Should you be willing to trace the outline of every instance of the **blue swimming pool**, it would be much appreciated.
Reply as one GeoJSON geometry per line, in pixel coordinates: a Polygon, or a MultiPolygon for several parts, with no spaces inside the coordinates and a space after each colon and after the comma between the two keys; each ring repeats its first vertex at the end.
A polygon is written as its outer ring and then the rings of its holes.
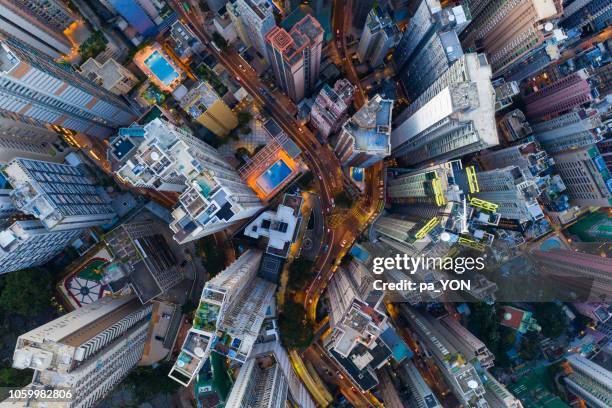
{"type": "Polygon", "coordinates": [[[290,175],[292,171],[290,167],[282,160],[279,160],[271,166],[262,174],[257,178],[256,183],[263,191],[267,194],[272,191],[286,179],[290,175]]]}
{"type": "Polygon", "coordinates": [[[153,73],[162,82],[166,85],[170,85],[179,75],[175,70],[162,55],[158,51],[154,51],[149,57],[145,59],[144,63],[153,73]]]}

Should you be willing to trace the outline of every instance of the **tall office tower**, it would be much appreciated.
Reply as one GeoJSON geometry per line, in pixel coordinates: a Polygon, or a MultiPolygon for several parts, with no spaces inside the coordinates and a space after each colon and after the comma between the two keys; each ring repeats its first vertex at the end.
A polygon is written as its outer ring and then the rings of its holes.
{"type": "Polygon", "coordinates": [[[370,67],[375,68],[382,64],[384,59],[390,50],[399,41],[400,32],[393,20],[381,7],[375,6],[369,13],[362,33],[357,51],[360,62],[367,63],[370,67]]]}
{"type": "Polygon", "coordinates": [[[111,7],[122,17],[140,34],[146,37],[154,36],[158,31],[155,20],[161,21],[159,14],[155,6],[151,0],[137,0],[133,1],[113,0],[106,0],[111,7]]]}
{"type": "Polygon", "coordinates": [[[581,148],[591,146],[597,143],[601,138],[600,133],[600,129],[603,125],[601,118],[597,111],[593,109],[580,109],[533,125],[534,135],[543,148],[549,153],[553,154],[568,150],[575,148],[581,148]]]}
{"type": "Polygon", "coordinates": [[[376,2],[373,0],[355,0],[352,4],[352,8],[351,12],[352,18],[352,26],[362,30],[364,26],[368,17],[369,13],[376,2]]]}
{"type": "Polygon", "coordinates": [[[136,117],[130,107],[117,96],[92,84],[79,74],[51,61],[20,41],[13,38],[3,38],[0,34],[0,108],[10,112],[18,113],[27,118],[35,119],[46,124],[58,126],[100,137],[105,137],[111,134],[115,128],[131,123],[136,117]]]}
{"type": "Polygon", "coordinates": [[[268,307],[273,300],[275,285],[256,276],[262,255],[260,250],[249,249],[228,267],[205,284],[198,308],[196,309],[193,325],[184,341],[182,350],[175,364],[168,376],[186,387],[195,377],[211,352],[216,352],[243,363],[247,360],[258,336],[268,307]]]}
{"type": "Polygon", "coordinates": [[[115,228],[104,236],[107,248],[113,256],[113,263],[106,266],[107,271],[115,271],[119,270],[125,273],[126,280],[143,304],[162,294],[180,282],[184,277],[178,266],[177,260],[165,237],[164,231],[169,233],[168,227],[162,224],[160,219],[148,212],[137,214],[137,217],[115,228]]]}
{"type": "Polygon", "coordinates": [[[519,94],[520,90],[519,85],[517,81],[510,81],[506,82],[503,78],[499,78],[492,82],[496,96],[496,112],[503,110],[509,106],[513,104],[513,97],[519,94]]]}
{"type": "MultiPolygon", "coordinates": [[[[139,361],[143,353],[152,309],[151,305],[142,306],[134,295],[119,297],[105,297],[91,304],[86,305],[18,337],[13,359],[13,367],[20,369],[34,369],[34,374],[31,386],[37,389],[69,389],[73,397],[64,406],[77,407],[93,407],[111,391],[139,361]]],[[[44,400],[30,400],[28,406],[37,406],[43,404],[44,400]]]]}
{"type": "Polygon", "coordinates": [[[612,206],[612,178],[604,160],[600,154],[597,146],[588,146],[554,154],[555,167],[565,184],[572,203],[582,206],[599,206],[608,207],[612,206]]]}
{"type": "Polygon", "coordinates": [[[444,378],[461,404],[471,407],[486,407],[486,401],[484,401],[485,389],[473,365],[465,360],[461,353],[450,344],[448,339],[422,314],[415,309],[404,304],[400,306],[400,311],[409,323],[421,342],[432,355],[444,378]]]}
{"type": "Polygon", "coordinates": [[[44,2],[32,0],[0,0],[0,19],[2,23],[0,31],[20,40],[39,51],[54,59],[70,54],[72,46],[69,40],[62,32],[74,22],[73,14],[58,0],[49,0],[44,2]]]}
{"type": "Polygon", "coordinates": [[[89,180],[86,173],[78,167],[69,165],[27,159],[15,158],[4,169],[7,179],[13,188],[11,195],[15,208],[24,213],[38,218],[49,231],[75,230],[110,223],[117,215],[110,204],[100,194],[95,184],[89,180]]]}
{"type": "Polygon", "coordinates": [[[377,94],[363,106],[342,126],[342,130],[336,141],[334,149],[343,166],[349,166],[366,168],[382,160],[391,153],[391,146],[390,142],[393,100],[386,99],[377,94]]]}
{"type": "Polygon", "coordinates": [[[590,75],[594,80],[598,91],[600,96],[604,96],[612,93],[612,64],[609,62],[601,66],[590,69],[590,75]]]}
{"type": "Polygon", "coordinates": [[[536,266],[538,271],[545,277],[552,278],[553,281],[568,288],[572,293],[581,291],[589,296],[588,298],[575,300],[580,301],[590,301],[599,300],[600,296],[608,297],[612,290],[612,266],[607,258],[603,258],[598,255],[594,255],[561,249],[552,249],[546,251],[536,250],[532,252],[532,260],[536,266]]]}
{"type": "Polygon", "coordinates": [[[565,385],[571,393],[584,400],[588,407],[601,408],[605,408],[612,405],[612,374],[609,370],[586,358],[579,354],[573,354],[566,359],[571,367],[572,372],[564,378],[565,385]]]}
{"type": "Polygon", "coordinates": [[[315,408],[315,405],[307,391],[294,372],[289,357],[278,340],[261,343],[255,345],[251,356],[242,366],[225,405],[229,407],[280,408],[286,407],[287,405],[308,408],[315,408]]]}
{"type": "Polygon", "coordinates": [[[19,270],[44,264],[49,261],[73,241],[74,241],[83,230],[71,230],[51,231],[46,228],[40,220],[24,220],[22,221],[16,221],[5,229],[0,231],[0,274],[19,270]]]}
{"type": "Polygon", "coordinates": [[[191,115],[190,116],[217,136],[225,136],[238,126],[237,115],[230,109],[209,84],[205,82],[201,82],[198,86],[191,89],[180,101],[181,108],[191,115]]]}
{"type": "Polygon", "coordinates": [[[63,148],[59,145],[59,139],[56,133],[46,128],[44,124],[39,121],[26,118],[19,114],[0,109],[0,164],[5,164],[17,157],[54,162],[62,162],[69,149],[63,148]]]}
{"type": "Polygon", "coordinates": [[[462,43],[465,48],[482,50],[488,55],[494,76],[500,76],[512,65],[521,63],[542,47],[547,39],[552,33],[554,26],[550,21],[561,15],[561,3],[550,0],[522,0],[511,2],[507,2],[503,0],[493,0],[487,4],[479,14],[475,16],[470,24],[461,35],[462,43]]]}
{"type": "Polygon", "coordinates": [[[612,23],[612,4],[604,0],[577,0],[567,4],[564,8],[563,15],[560,22],[560,26],[568,30],[577,28],[581,29],[589,25],[595,33],[596,32],[604,29],[612,23]]]}
{"type": "Polygon", "coordinates": [[[539,176],[549,169],[554,163],[545,151],[541,150],[537,144],[532,141],[494,151],[486,151],[478,158],[484,170],[488,170],[499,169],[512,166],[518,166],[528,178],[539,176]]]}
{"type": "Polygon", "coordinates": [[[411,166],[434,161],[444,161],[478,151],[499,144],[495,120],[495,100],[494,91],[490,81],[491,71],[484,54],[465,54],[447,70],[401,114],[398,120],[399,126],[391,133],[391,143],[393,154],[402,165],[411,166]]]}
{"type": "Polygon", "coordinates": [[[400,253],[405,253],[411,256],[417,256],[424,252],[431,247],[432,241],[429,236],[418,234],[425,225],[426,220],[416,220],[411,217],[405,217],[395,214],[381,216],[377,219],[373,226],[374,233],[378,240],[400,253]]]}
{"type": "Polygon", "coordinates": [[[507,113],[499,120],[498,125],[500,131],[502,135],[507,142],[513,142],[519,140],[532,134],[532,129],[523,112],[519,108],[507,113]]]}
{"type": "Polygon", "coordinates": [[[267,0],[230,0],[226,6],[229,16],[236,25],[237,33],[243,43],[247,46],[253,46],[262,58],[268,59],[266,43],[266,34],[276,26],[272,5],[267,0]]]}
{"type": "Polygon", "coordinates": [[[155,189],[161,191],[170,191],[181,192],[177,205],[172,213],[173,221],[169,226],[174,232],[174,239],[180,243],[188,242],[216,232],[253,215],[262,208],[262,204],[253,191],[242,181],[237,173],[215,149],[185,131],[159,119],[155,119],[143,128],[137,127],[121,129],[118,136],[111,141],[108,154],[116,174],[124,181],[136,187],[155,189]]]}
{"type": "Polygon", "coordinates": [[[346,78],[336,81],[333,88],[326,84],[324,85],[316,99],[310,113],[310,119],[311,123],[326,140],[331,133],[336,133],[347,118],[347,112],[353,98],[355,88],[346,78]]]}
{"type": "Polygon", "coordinates": [[[459,322],[452,317],[448,315],[437,320],[441,327],[443,328],[450,334],[445,338],[448,340],[470,361],[476,360],[482,368],[491,368],[494,364],[494,356],[482,341],[475,336],[459,322]]]}
{"type": "MultiPolygon", "coordinates": [[[[333,332],[330,336],[329,345],[341,356],[347,358],[359,343],[368,348],[372,348],[379,337],[386,327],[387,316],[376,309],[377,304],[382,298],[383,293],[378,291],[377,301],[370,305],[365,301],[372,291],[372,281],[368,279],[369,271],[365,271],[357,276],[353,276],[347,269],[341,267],[329,283],[328,288],[330,307],[330,326],[333,332]]],[[[359,268],[359,264],[355,263],[355,268],[359,268]]]]}
{"type": "Polygon", "coordinates": [[[402,383],[411,391],[410,400],[414,405],[415,408],[442,408],[442,406],[431,389],[427,384],[418,370],[412,361],[408,361],[398,370],[398,375],[402,383]]]}
{"type": "Polygon", "coordinates": [[[102,64],[93,58],[90,58],[79,67],[79,72],[91,81],[116,95],[126,94],[139,82],[134,74],[111,58],[106,60],[102,64]]]}
{"type": "Polygon", "coordinates": [[[423,0],[410,23],[394,54],[394,61],[402,83],[408,97],[413,101],[422,93],[455,61],[464,55],[462,48],[457,35],[458,29],[467,23],[461,7],[440,9],[440,5],[437,1],[423,0]]]}
{"type": "Polygon", "coordinates": [[[544,215],[537,198],[541,192],[532,176],[517,166],[510,166],[508,167],[476,173],[477,183],[477,190],[472,194],[479,199],[485,200],[498,206],[497,211],[503,219],[513,220],[520,224],[524,224],[528,221],[536,221],[542,219],[544,215]]]}
{"type": "Polygon", "coordinates": [[[524,100],[526,104],[526,113],[528,118],[533,121],[540,121],[546,119],[550,116],[561,114],[592,101],[591,86],[589,80],[589,75],[586,69],[581,69],[557,80],[553,83],[525,97],[524,100]]]}
{"type": "Polygon", "coordinates": [[[280,27],[275,27],[266,34],[267,55],[274,71],[277,82],[280,86],[294,102],[298,102],[311,93],[314,88],[319,76],[324,30],[315,18],[308,14],[304,18],[294,25],[289,33],[280,27]]]}
{"type": "Polygon", "coordinates": [[[488,403],[490,408],[523,408],[522,402],[509,392],[505,386],[496,379],[493,375],[486,371],[486,376],[487,380],[484,385],[486,390],[485,398],[488,403]]]}

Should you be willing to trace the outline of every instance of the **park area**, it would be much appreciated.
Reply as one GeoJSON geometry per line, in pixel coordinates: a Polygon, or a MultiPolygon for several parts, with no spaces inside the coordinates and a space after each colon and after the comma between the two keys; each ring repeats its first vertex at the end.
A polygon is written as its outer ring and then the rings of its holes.
{"type": "Polygon", "coordinates": [[[612,240],[612,218],[607,211],[598,211],[587,215],[570,227],[568,229],[571,233],[579,237],[582,242],[608,242],[612,240]]]}

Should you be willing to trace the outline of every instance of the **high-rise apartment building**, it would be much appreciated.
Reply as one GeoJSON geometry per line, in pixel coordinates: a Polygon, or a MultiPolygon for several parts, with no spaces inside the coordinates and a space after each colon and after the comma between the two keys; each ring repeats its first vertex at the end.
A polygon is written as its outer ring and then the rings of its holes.
{"type": "Polygon", "coordinates": [[[612,206],[612,178],[606,164],[597,147],[592,145],[554,154],[555,168],[563,180],[566,186],[572,203],[582,206],[599,206],[608,207],[612,206]]]}
{"type": "Polygon", "coordinates": [[[347,112],[353,98],[355,87],[346,79],[340,79],[335,83],[333,88],[325,84],[316,98],[310,113],[310,121],[313,126],[322,136],[325,140],[333,133],[338,131],[347,118],[347,112]]]}
{"type": "Polygon", "coordinates": [[[343,166],[349,166],[366,168],[382,160],[391,153],[391,142],[390,144],[393,101],[377,94],[363,106],[344,124],[335,144],[334,150],[343,166]]]}
{"type": "Polygon", "coordinates": [[[509,392],[505,386],[501,383],[491,374],[487,371],[485,371],[487,380],[484,385],[486,390],[485,398],[490,408],[523,408],[522,402],[509,392]]]}
{"type": "Polygon", "coordinates": [[[149,213],[145,212],[140,214],[134,219],[120,225],[105,235],[104,239],[107,248],[114,257],[113,262],[106,266],[107,270],[120,270],[124,271],[130,286],[139,298],[141,302],[145,303],[162,294],[180,282],[184,277],[178,266],[178,262],[165,237],[165,230],[169,232],[168,227],[162,224],[161,220],[149,213]]]}
{"type": "Polygon", "coordinates": [[[237,173],[216,150],[189,133],[159,119],[155,119],[143,127],[122,128],[118,136],[111,141],[109,153],[116,174],[124,181],[136,187],[151,188],[156,190],[181,192],[177,205],[172,213],[173,221],[170,225],[176,241],[182,244],[226,228],[236,222],[254,215],[263,205],[252,190],[243,182],[237,173]]]}
{"type": "Polygon", "coordinates": [[[484,54],[466,54],[458,60],[447,70],[401,114],[397,121],[398,125],[391,135],[391,143],[393,154],[402,165],[412,166],[433,161],[443,161],[459,157],[499,144],[494,116],[495,108],[495,98],[490,79],[491,71],[484,54]]]}
{"type": "Polygon", "coordinates": [[[206,283],[194,318],[193,325],[184,341],[182,350],[175,364],[168,376],[186,387],[197,374],[212,351],[243,363],[246,362],[252,350],[273,297],[275,285],[256,276],[262,255],[261,251],[250,249],[224,270],[206,283]]]}
{"type": "Polygon", "coordinates": [[[452,343],[468,360],[473,362],[477,361],[482,368],[491,368],[494,364],[494,356],[482,341],[475,336],[459,322],[449,315],[438,319],[439,328],[443,328],[449,335],[445,338],[452,343]]]}
{"type": "MultiPolygon", "coordinates": [[[[152,309],[151,305],[142,306],[135,296],[129,295],[121,297],[105,297],[91,304],[86,305],[22,335],[18,338],[13,359],[13,367],[20,369],[34,369],[34,374],[31,387],[35,389],[66,389],[71,391],[71,399],[62,406],[71,407],[93,407],[113,389],[139,361],[143,353],[152,309]]],[[[36,406],[44,402],[35,398],[28,400],[29,406],[36,406]]]]}
{"type": "Polygon", "coordinates": [[[276,26],[272,4],[265,0],[232,0],[227,2],[226,7],[230,18],[235,24],[237,33],[243,43],[247,46],[253,46],[262,58],[268,58],[266,43],[266,36],[270,30],[276,26]]]}
{"type": "Polygon", "coordinates": [[[596,32],[604,29],[612,23],[612,4],[604,0],[577,0],[564,7],[563,14],[560,22],[560,26],[568,30],[577,28],[580,29],[589,26],[596,32]]]}
{"type": "Polygon", "coordinates": [[[297,22],[289,32],[276,26],[266,34],[267,56],[275,74],[276,80],[280,87],[294,102],[298,102],[311,93],[318,79],[320,66],[324,31],[318,21],[308,13],[304,18],[297,22]]]}
{"type": "Polygon", "coordinates": [[[532,129],[523,112],[519,108],[505,114],[498,122],[499,129],[502,135],[507,142],[513,142],[528,136],[532,133],[532,129]]]}
{"type": "Polygon", "coordinates": [[[407,320],[422,344],[429,350],[447,383],[451,388],[454,394],[463,405],[473,407],[487,407],[484,398],[486,391],[473,365],[465,359],[459,351],[450,343],[448,338],[422,313],[402,303],[400,310],[407,320]]]}
{"type": "Polygon", "coordinates": [[[294,372],[289,357],[278,340],[255,344],[251,357],[242,365],[242,366],[225,405],[229,407],[278,408],[286,407],[288,403],[305,408],[314,408],[315,405],[307,391],[294,372]]]}
{"type": "Polygon", "coordinates": [[[75,166],[27,159],[15,158],[4,169],[7,179],[12,186],[11,198],[16,209],[39,219],[48,230],[56,231],[82,229],[111,222],[116,216],[114,209],[100,194],[97,186],[91,181],[83,170],[75,166]]]}
{"type": "Polygon", "coordinates": [[[136,0],[127,2],[122,0],[106,0],[108,4],[136,30],[141,35],[147,37],[154,36],[158,31],[155,20],[161,22],[158,11],[151,0],[136,0]]]}
{"type": "Polygon", "coordinates": [[[17,39],[0,36],[0,108],[10,112],[18,113],[27,118],[35,119],[46,124],[66,128],[98,137],[106,137],[113,133],[115,128],[130,124],[136,117],[130,107],[117,96],[92,84],[89,80],[75,72],[44,57],[33,49],[17,39]]]}
{"type": "Polygon", "coordinates": [[[593,109],[579,109],[533,125],[534,135],[544,150],[551,154],[559,153],[568,150],[576,148],[582,148],[594,145],[601,140],[600,129],[603,125],[601,118],[597,111],[593,109]]]}
{"type": "Polygon", "coordinates": [[[609,296],[612,289],[612,266],[607,258],[601,256],[561,249],[551,249],[546,251],[536,250],[532,252],[532,260],[536,266],[538,272],[563,286],[573,292],[580,292],[588,297],[576,301],[590,301],[599,300],[599,296],[609,296]]]}
{"type": "Polygon", "coordinates": [[[458,30],[467,23],[462,7],[447,8],[443,9],[437,0],[423,0],[415,12],[405,32],[394,53],[394,62],[407,95],[413,101],[422,93],[455,61],[463,56],[463,51],[457,35],[458,30]]]}
{"type": "Polygon", "coordinates": [[[571,367],[572,372],[564,378],[564,382],[568,390],[573,394],[585,401],[588,407],[601,408],[609,407],[612,403],[612,374],[609,370],[579,354],[573,354],[566,359],[571,367]]]}
{"type": "Polygon", "coordinates": [[[370,67],[375,68],[382,64],[384,59],[390,50],[399,40],[400,32],[397,26],[391,17],[380,6],[375,6],[369,13],[364,27],[361,36],[357,53],[360,62],[367,63],[370,67]]]}
{"type": "Polygon", "coordinates": [[[79,67],[80,73],[92,82],[116,95],[126,94],[139,82],[134,74],[111,58],[106,60],[102,64],[93,58],[90,58],[79,67]]]}
{"type": "Polygon", "coordinates": [[[514,64],[519,64],[540,48],[552,33],[554,26],[550,21],[561,15],[561,4],[552,0],[518,0],[509,2],[504,0],[495,0],[488,2],[479,2],[482,9],[472,20],[470,24],[461,35],[463,47],[467,49],[476,49],[487,54],[494,76],[499,76],[514,64]]]}
{"type": "Polygon", "coordinates": [[[5,229],[0,231],[0,274],[10,272],[41,265],[47,262],[74,241],[82,231],[82,229],[53,231],[48,230],[42,222],[38,220],[23,220],[21,221],[16,221],[5,229]]]}
{"type": "Polygon", "coordinates": [[[63,33],[75,20],[72,14],[60,0],[48,0],[43,2],[34,0],[0,0],[0,21],[2,22],[0,31],[21,40],[28,45],[54,59],[70,54],[72,46],[69,40],[63,33]]]}
{"type": "Polygon", "coordinates": [[[358,29],[362,29],[367,19],[368,15],[375,3],[375,0],[356,0],[352,5],[353,7],[351,11],[352,19],[352,25],[358,29]]]}
{"type": "Polygon", "coordinates": [[[398,375],[404,385],[406,385],[411,392],[410,398],[416,408],[442,408],[442,406],[431,389],[427,384],[418,370],[412,361],[408,361],[402,366],[398,372],[398,375]]]}
{"type": "Polygon", "coordinates": [[[496,210],[503,219],[514,220],[520,224],[524,224],[528,221],[536,221],[544,217],[541,207],[537,200],[540,191],[533,177],[527,172],[517,166],[511,166],[488,171],[478,172],[476,175],[478,185],[476,191],[472,194],[479,199],[487,201],[498,206],[496,210]]]}
{"type": "Polygon", "coordinates": [[[328,290],[330,305],[330,325],[332,332],[329,345],[339,354],[347,358],[359,343],[369,348],[373,347],[375,342],[386,328],[386,315],[375,308],[382,297],[382,292],[378,293],[377,300],[370,304],[365,302],[372,291],[372,282],[369,278],[369,271],[355,261],[351,269],[361,272],[354,275],[346,269],[341,267],[329,283],[328,290]]]}
{"type": "Polygon", "coordinates": [[[533,121],[540,121],[552,116],[567,112],[574,108],[579,107],[593,100],[591,92],[591,85],[589,81],[589,75],[586,69],[582,69],[565,76],[531,94],[524,97],[526,108],[526,114],[529,119],[533,121]]]}
{"type": "Polygon", "coordinates": [[[516,166],[520,168],[527,177],[536,177],[550,168],[554,163],[546,152],[540,149],[536,142],[533,141],[516,145],[493,151],[486,151],[480,155],[479,160],[484,170],[488,170],[499,169],[512,166],[516,166]]]}
{"type": "Polygon", "coordinates": [[[225,103],[208,83],[202,81],[198,86],[193,88],[184,96],[180,100],[180,107],[184,110],[194,119],[216,135],[221,137],[225,136],[238,126],[237,116],[225,103]]]}

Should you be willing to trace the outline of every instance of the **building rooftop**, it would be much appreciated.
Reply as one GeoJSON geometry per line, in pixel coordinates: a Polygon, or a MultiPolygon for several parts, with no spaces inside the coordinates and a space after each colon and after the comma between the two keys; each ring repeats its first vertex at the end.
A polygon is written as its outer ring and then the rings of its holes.
{"type": "Polygon", "coordinates": [[[343,129],[354,137],[355,141],[354,149],[369,152],[380,152],[386,155],[390,154],[391,148],[390,142],[391,126],[391,117],[393,105],[393,100],[383,99],[380,95],[376,95],[351,118],[344,124],[343,129]]]}

